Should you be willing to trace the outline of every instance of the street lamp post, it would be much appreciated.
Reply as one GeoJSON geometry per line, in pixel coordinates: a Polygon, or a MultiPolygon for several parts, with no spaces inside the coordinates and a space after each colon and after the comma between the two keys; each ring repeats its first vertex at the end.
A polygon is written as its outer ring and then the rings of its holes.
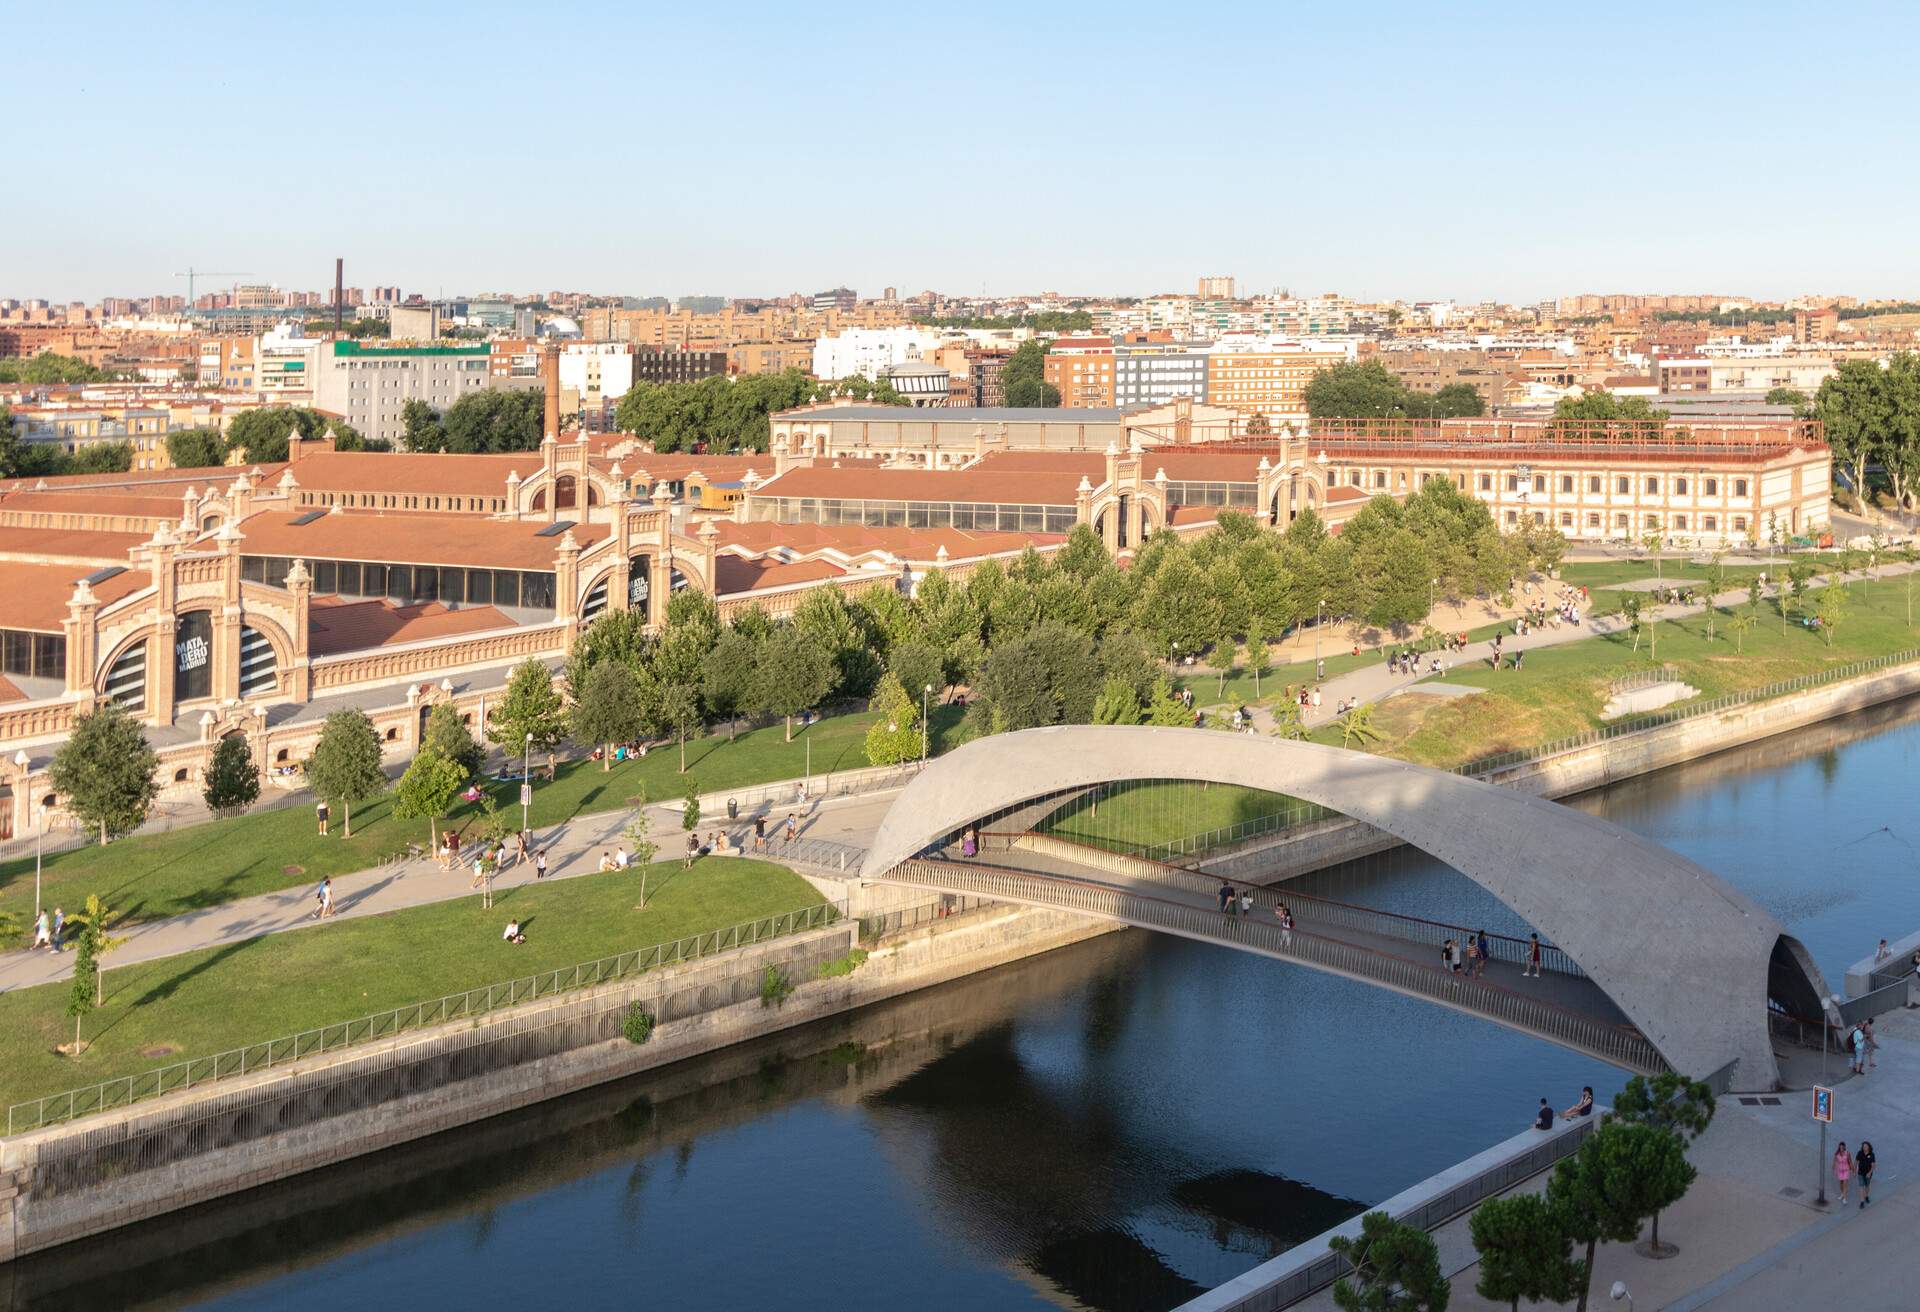
{"type": "MultiPolygon", "coordinates": [[[[35,807],[36,831],[36,849],[34,917],[37,922],[41,909],[41,890],[42,856],[46,807],[43,803],[35,807]]],[[[21,773],[21,786],[24,790],[27,785],[27,771],[31,760],[23,749],[16,753],[13,762],[21,773]]]]}
{"type": "Polygon", "coordinates": [[[1323,597],[1317,603],[1316,610],[1315,647],[1316,669],[1318,668],[1321,655],[1321,639],[1323,619],[1322,618],[1325,601],[1323,597]]]}
{"type": "Polygon", "coordinates": [[[933,688],[931,684],[923,686],[922,749],[922,765],[926,764],[929,754],[930,722],[928,716],[929,701],[933,688]]]}
{"type": "Polygon", "coordinates": [[[534,735],[529,731],[525,736],[523,752],[523,776],[521,786],[521,801],[523,812],[522,835],[528,834],[530,826],[530,797],[531,791],[530,758],[531,746],[534,735]]]}

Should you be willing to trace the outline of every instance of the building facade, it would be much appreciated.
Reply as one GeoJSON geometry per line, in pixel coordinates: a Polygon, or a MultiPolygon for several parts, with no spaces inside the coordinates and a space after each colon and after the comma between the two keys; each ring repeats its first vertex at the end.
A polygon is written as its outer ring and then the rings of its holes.
{"type": "Polygon", "coordinates": [[[313,403],[319,408],[340,415],[365,437],[398,443],[404,433],[403,409],[407,401],[418,399],[441,413],[462,397],[492,387],[491,350],[487,345],[367,345],[353,341],[325,343],[318,351],[313,403]]]}

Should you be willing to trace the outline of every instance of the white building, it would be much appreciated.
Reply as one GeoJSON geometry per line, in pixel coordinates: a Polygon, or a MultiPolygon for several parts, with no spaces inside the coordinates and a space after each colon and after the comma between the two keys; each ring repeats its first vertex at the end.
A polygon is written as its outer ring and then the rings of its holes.
{"type": "Polygon", "coordinates": [[[420,400],[442,413],[463,396],[492,386],[488,345],[385,346],[349,341],[326,343],[319,351],[314,403],[318,408],[340,414],[366,438],[398,442],[405,430],[401,411],[408,400],[420,400]]]}
{"type": "Polygon", "coordinates": [[[568,342],[563,348],[557,362],[563,409],[577,410],[583,408],[596,410],[607,401],[618,401],[633,386],[635,379],[635,355],[631,343],[602,343],[568,342]]]}
{"type": "Polygon", "coordinates": [[[833,381],[858,375],[873,381],[894,366],[918,361],[935,350],[939,342],[938,334],[910,325],[882,329],[852,328],[833,336],[817,338],[814,348],[812,373],[822,381],[833,381]]]}

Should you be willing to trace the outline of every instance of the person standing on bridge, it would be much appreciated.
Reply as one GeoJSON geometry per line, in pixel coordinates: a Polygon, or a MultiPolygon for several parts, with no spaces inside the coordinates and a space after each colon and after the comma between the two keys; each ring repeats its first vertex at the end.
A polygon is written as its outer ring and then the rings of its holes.
{"type": "Polygon", "coordinates": [[[1541,947],[1537,933],[1530,933],[1529,937],[1528,962],[1526,967],[1523,971],[1523,978],[1530,976],[1538,979],[1541,974],[1541,964],[1542,958],[1541,947]]]}
{"type": "Polygon", "coordinates": [[[1250,890],[1243,890],[1240,895],[1240,913],[1243,918],[1251,916],[1253,904],[1253,896],[1250,890]]]}
{"type": "Polygon", "coordinates": [[[1291,942],[1291,932],[1295,926],[1292,915],[1286,904],[1282,903],[1277,906],[1276,915],[1282,934],[1282,943],[1289,946],[1291,942]]]}
{"type": "Polygon", "coordinates": [[[1234,898],[1234,891],[1230,882],[1223,879],[1218,891],[1218,899],[1221,912],[1228,915],[1232,914],[1234,898]]]}
{"type": "Polygon", "coordinates": [[[1474,972],[1475,979],[1485,976],[1487,972],[1487,959],[1493,955],[1493,944],[1487,942],[1487,931],[1483,929],[1474,937],[1474,946],[1480,950],[1480,968],[1474,972]]]}

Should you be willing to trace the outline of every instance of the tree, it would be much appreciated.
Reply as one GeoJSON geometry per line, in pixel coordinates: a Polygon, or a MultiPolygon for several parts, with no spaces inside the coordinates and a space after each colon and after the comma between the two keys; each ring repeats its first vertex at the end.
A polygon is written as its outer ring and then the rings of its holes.
{"type": "Polygon", "coordinates": [[[620,660],[608,660],[593,666],[574,694],[574,703],[568,715],[568,728],[578,742],[598,744],[602,747],[603,771],[610,771],[614,753],[613,746],[637,737],[644,729],[647,717],[638,678],[630,667],[620,660]]]}
{"type": "Polygon", "coordinates": [[[538,658],[530,658],[515,667],[510,676],[503,698],[490,717],[486,736],[511,755],[529,749],[542,752],[551,750],[565,738],[565,722],[562,698],[555,688],[551,671],[538,658]]]}
{"type": "Polygon", "coordinates": [[[760,643],[751,634],[735,625],[721,634],[705,658],[702,675],[702,691],[707,707],[716,715],[727,719],[730,741],[734,739],[738,713],[750,706],[760,643]]]}
{"type": "Polygon", "coordinates": [[[221,739],[207,768],[203,783],[203,798],[210,811],[223,815],[237,813],[257,800],[260,788],[259,774],[244,733],[233,733],[221,739]]]}
{"type": "MultiPolygon", "coordinates": [[[[101,901],[99,893],[88,893],[86,905],[69,917],[69,923],[79,928],[74,937],[76,943],[84,947],[87,961],[93,976],[93,1006],[105,1006],[107,999],[107,972],[103,962],[107,954],[127,941],[124,937],[116,938],[107,933],[107,923],[113,919],[113,908],[101,901]]],[[[77,1046],[81,1037],[76,1030],[73,1040],[77,1046]]],[[[74,964],[74,973],[79,974],[79,962],[74,964]]]]}
{"type": "Polygon", "coordinates": [[[225,438],[211,429],[200,427],[172,432],[167,436],[166,443],[169,461],[175,468],[196,468],[221,466],[225,464],[228,449],[225,438]]]}
{"type": "Polygon", "coordinates": [[[1663,580],[1663,556],[1664,534],[1659,530],[1655,529],[1642,534],[1640,541],[1643,548],[1652,558],[1656,566],[1656,578],[1663,580]]]}
{"type": "Polygon", "coordinates": [[[1307,733],[1300,705],[1295,697],[1287,697],[1276,702],[1274,709],[1275,734],[1287,740],[1296,741],[1306,739],[1307,733]]]}
{"type": "Polygon", "coordinates": [[[1772,406],[1790,406],[1797,414],[1806,409],[1809,403],[1807,395],[1799,390],[1784,386],[1776,386],[1769,390],[1765,398],[1765,404],[1772,406]]]}
{"type": "Polygon", "coordinates": [[[1142,709],[1138,695],[1126,679],[1113,675],[1108,675],[1092,709],[1092,723],[1100,725],[1135,725],[1141,722],[1142,709]]]}
{"type": "Polygon", "coordinates": [[[544,434],[544,395],[538,391],[505,391],[488,389],[469,392],[454,402],[438,420],[438,431],[443,443],[438,449],[458,453],[488,453],[538,450],[544,434]]]}
{"type": "Polygon", "coordinates": [[[890,671],[881,677],[869,707],[878,715],[866,734],[865,746],[868,762],[876,766],[896,764],[918,758],[922,746],[917,703],[890,671]]]}
{"type": "Polygon", "coordinates": [[[887,669],[896,677],[903,688],[916,697],[930,687],[933,691],[929,696],[939,697],[946,686],[944,664],[938,651],[924,641],[914,640],[897,645],[888,656],[887,669]]]}
{"type": "Polygon", "coordinates": [[[425,402],[417,399],[409,399],[402,404],[401,414],[403,429],[401,440],[402,447],[409,452],[435,452],[446,450],[446,438],[438,413],[425,402]]]}
{"type": "Polygon", "coordinates": [[[468,777],[467,771],[457,762],[434,746],[427,745],[417,753],[398,782],[392,814],[402,820],[425,818],[429,820],[429,850],[438,850],[437,822],[453,805],[468,777]]]}
{"type": "Polygon", "coordinates": [[[1549,431],[1562,430],[1576,426],[1581,422],[1625,423],[1640,427],[1662,426],[1669,413],[1653,406],[1645,397],[1635,396],[1621,397],[1606,391],[1590,391],[1578,397],[1565,397],[1556,403],[1549,431]]]}
{"type": "Polygon", "coordinates": [[[1749,609],[1729,619],[1727,626],[1736,636],[1736,653],[1743,653],[1744,633],[1754,628],[1757,623],[1757,614],[1749,609]]]}
{"type": "Polygon", "coordinates": [[[1256,699],[1261,696],[1261,680],[1272,664],[1271,651],[1263,630],[1257,621],[1250,626],[1246,636],[1247,669],[1255,679],[1256,699]]]}
{"type": "Polygon", "coordinates": [[[1705,572],[1707,639],[1710,643],[1715,638],[1715,621],[1718,609],[1716,597],[1726,586],[1726,568],[1723,562],[1723,553],[1715,552],[1711,557],[1705,572]]]}
{"type": "Polygon", "coordinates": [[[116,704],[108,703],[74,721],[72,732],[53,757],[49,775],[56,791],[66,799],[67,808],[89,828],[97,828],[102,846],[114,835],[132,830],[142,823],[158,790],[155,775],[159,762],[140,725],[116,704]]]}
{"type": "Polygon", "coordinates": [[[647,810],[647,798],[643,787],[633,801],[632,817],[622,832],[630,847],[632,863],[640,868],[641,876],[640,901],[636,909],[644,910],[647,902],[647,888],[650,866],[658,854],[658,845],[650,838],[651,820],[647,810]]]}
{"type": "Polygon", "coordinates": [[[1617,614],[1630,631],[1633,641],[1632,650],[1636,653],[1641,636],[1643,603],[1640,593],[1630,590],[1623,590],[1620,594],[1617,614]]]}
{"type": "Polygon", "coordinates": [[[1003,367],[1001,375],[1006,403],[1009,407],[1031,407],[1050,408],[1059,406],[1061,399],[1058,389],[1044,380],[1044,361],[1048,345],[1037,338],[1030,338],[1018,347],[1003,367]]]}
{"type": "Polygon", "coordinates": [[[1423,1229],[1396,1221],[1382,1210],[1365,1214],[1358,1238],[1338,1234],[1329,1241],[1330,1250],[1350,1262],[1354,1273],[1335,1282],[1333,1293],[1335,1304],[1343,1312],[1445,1312],[1450,1298],[1450,1284],[1441,1269],[1435,1242],[1423,1229]]]}
{"type": "Polygon", "coordinates": [[[1851,591],[1846,585],[1839,583],[1831,583],[1819,593],[1815,612],[1826,646],[1832,647],[1837,627],[1846,615],[1851,603],[1851,591]]]}
{"type": "Polygon", "coordinates": [[[1571,1238],[1586,1245],[1577,1312],[1586,1312],[1595,1255],[1599,1241],[1629,1243],[1637,1238],[1643,1221],[1682,1198],[1696,1175],[1676,1135],[1648,1126],[1609,1119],[1590,1132],[1574,1155],[1559,1162],[1547,1186],[1547,1203],[1556,1211],[1571,1238]]]}
{"type": "MultiPolygon", "coordinates": [[[[1632,1077],[1612,1104],[1613,1119],[1628,1123],[1646,1125],[1675,1136],[1684,1148],[1708,1128],[1715,1111],[1715,1099],[1711,1088],[1703,1082],[1669,1071],[1650,1078],[1639,1075],[1632,1077]]],[[[1651,1255],[1658,1257],[1669,1256],[1676,1250],[1671,1245],[1663,1246],[1659,1236],[1659,1213],[1656,1209],[1652,1217],[1650,1240],[1651,1255]]]]}
{"type": "Polygon", "coordinates": [[[701,810],[697,785],[694,781],[689,780],[683,797],[682,818],[683,830],[690,833],[697,829],[701,816],[701,810]]]}
{"type": "Polygon", "coordinates": [[[660,723],[677,737],[679,749],[679,772],[684,774],[687,770],[685,749],[688,737],[698,731],[702,724],[702,709],[697,695],[691,686],[679,683],[664,686],[657,707],[660,723]]]}
{"type": "Polygon", "coordinates": [[[752,695],[755,709],[781,716],[785,722],[785,741],[792,741],[792,716],[817,704],[832,686],[834,671],[830,657],[789,623],[775,631],[765,643],[756,672],[752,695]]]}
{"type": "Polygon", "coordinates": [[[351,805],[373,797],[385,789],[386,779],[381,767],[381,744],[370,718],[359,709],[345,709],[328,714],[311,757],[305,763],[305,772],[316,793],[330,803],[341,805],[343,813],[343,836],[351,837],[351,805]]]}
{"type": "Polygon", "coordinates": [[[1471,383],[1457,382],[1439,387],[1431,399],[1436,415],[1443,418],[1478,417],[1485,413],[1485,399],[1471,383]]]}
{"type": "Polygon", "coordinates": [[[1342,716],[1340,722],[1343,748],[1353,749],[1356,743],[1363,747],[1369,742],[1378,740],[1382,734],[1371,725],[1373,705],[1365,702],[1354,705],[1342,716]]]}
{"type": "Polygon", "coordinates": [[[26,445],[16,429],[9,407],[0,403],[0,478],[14,478],[22,475],[27,454],[26,445]]]}
{"type": "Polygon", "coordinates": [[[66,1011],[75,1021],[75,1036],[69,1055],[77,1057],[81,1054],[81,1027],[83,1019],[98,1005],[99,993],[96,952],[92,936],[84,933],[76,937],[74,957],[74,968],[66,1011]]]}
{"type": "Polygon", "coordinates": [[[227,423],[225,438],[228,451],[241,450],[248,463],[267,463],[283,461],[288,458],[291,435],[297,431],[304,437],[317,437],[324,431],[327,420],[316,411],[299,407],[270,407],[244,412],[227,423]]]}
{"type": "Polygon", "coordinates": [[[1865,500],[1867,467],[1896,423],[1894,388],[1890,368],[1883,369],[1876,361],[1862,359],[1842,361],[1821,384],[1812,401],[1812,415],[1824,426],[1824,436],[1853,493],[1865,500]]]}
{"type": "Polygon", "coordinates": [[[1054,621],[1045,621],[1027,633],[994,646],[983,662],[974,682],[974,703],[970,713],[985,732],[998,733],[1054,724],[1087,724],[1104,682],[1090,636],[1054,621]]]}
{"type": "Polygon", "coordinates": [[[479,774],[481,765],[486,759],[486,752],[467,730],[467,725],[452,702],[442,702],[427,713],[427,731],[421,735],[420,746],[433,748],[469,774],[479,774]]]}
{"type": "Polygon", "coordinates": [[[1583,1265],[1572,1257],[1572,1239],[1551,1207],[1537,1194],[1517,1194],[1486,1200],[1472,1214],[1469,1225],[1472,1241],[1480,1259],[1476,1293],[1491,1301],[1506,1301],[1517,1312],[1521,1301],[1563,1303],[1576,1297],[1587,1281],[1583,1265]]]}
{"type": "Polygon", "coordinates": [[[1402,382],[1379,361],[1343,362],[1317,371],[1309,381],[1303,396],[1311,418],[1374,418],[1399,417],[1407,414],[1408,394],[1402,382]]]}

